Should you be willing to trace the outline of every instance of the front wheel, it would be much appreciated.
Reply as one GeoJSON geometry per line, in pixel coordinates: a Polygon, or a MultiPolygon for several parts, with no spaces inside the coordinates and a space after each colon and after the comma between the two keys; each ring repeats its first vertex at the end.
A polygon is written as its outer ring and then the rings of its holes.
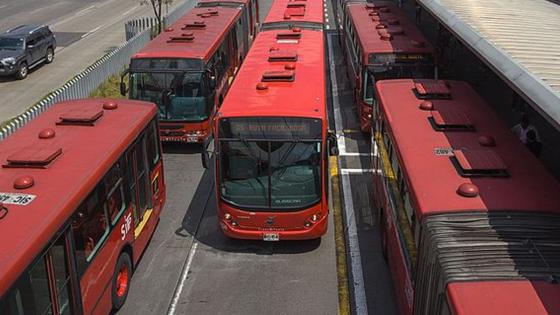
{"type": "Polygon", "coordinates": [[[119,309],[124,305],[129,291],[131,275],[132,275],[132,264],[130,256],[124,251],[119,257],[115,269],[112,280],[112,304],[114,311],[119,309]]]}
{"type": "Polygon", "coordinates": [[[54,59],[54,52],[52,48],[48,48],[45,57],[45,63],[48,64],[52,63],[54,59]]]}
{"type": "Polygon", "coordinates": [[[22,80],[26,78],[28,74],[28,67],[26,62],[21,62],[16,73],[16,77],[18,80],[22,80]]]}

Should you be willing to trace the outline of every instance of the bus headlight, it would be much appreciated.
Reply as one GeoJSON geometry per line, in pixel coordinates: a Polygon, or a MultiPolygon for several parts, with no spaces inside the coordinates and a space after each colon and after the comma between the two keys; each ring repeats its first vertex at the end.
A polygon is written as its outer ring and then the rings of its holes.
{"type": "Polygon", "coordinates": [[[232,219],[232,215],[228,213],[227,212],[224,216],[224,218],[226,221],[230,221],[232,219]]]}
{"type": "Polygon", "coordinates": [[[313,222],[317,222],[319,218],[319,215],[315,214],[311,217],[311,221],[313,222]]]}
{"type": "Polygon", "coordinates": [[[308,221],[305,221],[304,224],[305,229],[306,228],[310,228],[312,225],[312,223],[308,221]]]}

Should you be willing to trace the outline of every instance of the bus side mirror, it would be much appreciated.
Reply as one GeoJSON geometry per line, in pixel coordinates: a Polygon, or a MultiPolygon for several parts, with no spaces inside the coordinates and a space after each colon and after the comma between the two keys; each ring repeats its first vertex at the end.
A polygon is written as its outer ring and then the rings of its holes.
{"type": "Polygon", "coordinates": [[[330,156],[338,156],[339,154],[338,148],[336,144],[337,144],[337,141],[335,133],[331,131],[329,131],[327,137],[327,144],[330,156]]]}
{"type": "Polygon", "coordinates": [[[124,81],[124,77],[128,74],[128,71],[126,71],[121,75],[120,86],[120,94],[125,97],[128,91],[126,84],[124,81]]]}
{"type": "Polygon", "coordinates": [[[120,83],[120,93],[122,96],[126,96],[127,93],[127,91],[128,93],[126,84],[122,81],[120,83]]]}
{"type": "Polygon", "coordinates": [[[212,135],[210,135],[203,143],[202,151],[201,155],[202,159],[202,164],[205,169],[208,169],[210,165],[211,157],[214,153],[214,140],[212,135]]]}

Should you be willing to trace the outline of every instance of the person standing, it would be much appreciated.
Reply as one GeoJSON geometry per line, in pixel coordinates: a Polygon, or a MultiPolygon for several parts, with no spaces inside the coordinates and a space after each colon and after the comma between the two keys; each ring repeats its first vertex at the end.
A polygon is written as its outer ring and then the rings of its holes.
{"type": "Polygon", "coordinates": [[[540,142],[540,138],[538,132],[535,127],[531,124],[530,124],[528,115],[525,112],[521,117],[520,123],[516,125],[511,129],[513,133],[517,136],[522,143],[527,144],[527,134],[529,131],[533,131],[535,135],[535,139],[540,142]]]}

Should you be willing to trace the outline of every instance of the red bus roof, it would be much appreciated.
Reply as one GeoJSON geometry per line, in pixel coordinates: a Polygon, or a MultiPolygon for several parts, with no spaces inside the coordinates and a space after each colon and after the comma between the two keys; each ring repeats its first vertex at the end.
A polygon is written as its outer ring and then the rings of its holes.
{"type": "Polygon", "coordinates": [[[447,287],[447,294],[452,314],[457,315],[500,315],[529,314],[533,315],[560,314],[560,285],[547,283],[542,281],[531,281],[515,280],[512,281],[457,282],[450,283],[447,287]]]}
{"type": "Polygon", "coordinates": [[[151,41],[141,50],[132,57],[132,59],[141,58],[186,58],[201,59],[207,62],[217,48],[222,42],[228,31],[234,24],[240,16],[240,8],[226,7],[214,7],[210,8],[193,8],[176,22],[151,41]],[[192,35],[195,37],[190,41],[180,39],[187,37],[183,35],[192,35]],[[188,24],[195,25],[187,29],[182,29],[188,24]],[[179,39],[175,42],[169,42],[173,39],[179,39]],[[197,25],[204,25],[202,28],[197,25]]]}
{"type": "Polygon", "coordinates": [[[201,6],[207,7],[209,3],[210,4],[213,4],[218,5],[222,3],[231,3],[247,5],[250,1],[251,0],[199,0],[198,3],[199,7],[202,3],[203,5],[201,6]]]}
{"type": "Polygon", "coordinates": [[[512,211],[530,211],[554,213],[560,213],[560,185],[538,160],[513,134],[473,89],[466,82],[425,80],[402,79],[379,81],[376,86],[381,108],[387,118],[390,131],[414,202],[417,220],[421,220],[425,216],[432,214],[450,212],[507,210],[512,211]],[[471,198],[460,196],[457,189],[464,183],[471,183],[478,187],[479,195],[471,198]],[[463,177],[458,174],[460,170],[475,172],[490,172],[509,175],[505,177],[491,177],[487,175],[470,177],[463,177]],[[416,93],[440,93],[444,95],[447,91],[452,99],[437,99],[423,100],[417,98],[416,93]],[[436,124],[440,126],[471,126],[476,131],[434,131],[436,124]],[[482,145],[492,141],[483,137],[492,137],[496,143],[495,147],[482,145]],[[453,152],[456,163],[452,162],[450,149],[461,150],[453,152]],[[432,110],[423,110],[418,107],[423,103],[427,109],[432,105],[432,110]]]}
{"type": "Polygon", "coordinates": [[[356,35],[361,45],[364,62],[367,65],[369,54],[395,53],[411,53],[434,54],[434,49],[421,33],[413,22],[408,19],[404,10],[394,5],[383,4],[375,5],[363,2],[351,2],[346,4],[346,9],[353,24],[356,32],[356,35]]]}
{"type": "Polygon", "coordinates": [[[313,118],[326,119],[326,100],[324,50],[324,32],[304,29],[299,32],[295,32],[291,30],[273,30],[261,31],[257,37],[220,109],[219,117],[276,116],[307,117],[313,118]],[[263,75],[270,71],[277,71],[281,75],[288,75],[293,71],[295,79],[291,82],[261,82],[263,75]],[[289,36],[300,33],[301,39],[277,39],[277,34],[289,36]],[[291,61],[268,61],[275,56],[283,60],[293,60],[291,61]],[[257,85],[267,88],[262,90],[257,89],[257,85]]]}
{"type": "Polygon", "coordinates": [[[27,205],[3,204],[9,211],[0,222],[0,289],[2,296],[10,286],[47,244],[47,243],[71,216],[82,201],[95,186],[128,146],[157,114],[154,104],[138,101],[118,100],[118,108],[113,110],[104,110],[102,105],[110,100],[92,99],[63,102],[55,105],[9,137],[0,143],[0,161],[3,166],[0,170],[0,192],[34,195],[35,199],[27,205]],[[95,120],[92,126],[56,125],[63,117],[89,119],[95,120]],[[26,189],[14,189],[16,180],[30,175],[34,181],[34,185],[26,189]],[[22,162],[30,164],[47,161],[54,157],[54,159],[43,167],[5,167],[12,163],[22,162]],[[48,139],[40,139],[39,134],[47,129],[54,130],[55,136],[48,139]],[[101,116],[95,119],[101,112],[101,116]]]}
{"type": "Polygon", "coordinates": [[[324,22],[324,9],[322,1],[310,0],[309,1],[303,0],[275,0],[272,5],[266,18],[263,24],[281,22],[291,22],[295,21],[302,22],[309,22],[323,24],[324,22]]]}

